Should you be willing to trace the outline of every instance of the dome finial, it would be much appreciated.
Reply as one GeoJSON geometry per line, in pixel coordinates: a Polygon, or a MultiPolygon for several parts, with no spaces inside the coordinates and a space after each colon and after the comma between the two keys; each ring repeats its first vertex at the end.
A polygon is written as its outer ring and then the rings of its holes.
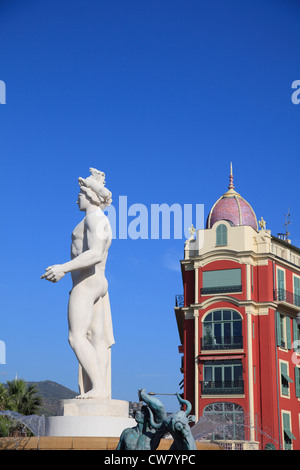
{"type": "Polygon", "coordinates": [[[230,181],[228,188],[230,191],[230,189],[234,189],[235,188],[233,182],[232,164],[232,162],[230,162],[230,173],[229,177],[230,181]]]}
{"type": "Polygon", "coordinates": [[[215,223],[221,220],[226,220],[233,226],[251,226],[254,230],[258,231],[258,226],[256,216],[251,206],[240,194],[235,191],[233,181],[233,177],[232,162],[230,162],[230,176],[229,174],[230,181],[228,189],[215,203],[209,213],[206,226],[208,228],[212,228],[215,223]]]}

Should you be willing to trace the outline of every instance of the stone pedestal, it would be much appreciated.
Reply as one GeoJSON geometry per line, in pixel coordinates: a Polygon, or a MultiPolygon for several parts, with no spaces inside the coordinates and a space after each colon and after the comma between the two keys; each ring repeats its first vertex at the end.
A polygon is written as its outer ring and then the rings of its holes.
{"type": "Polygon", "coordinates": [[[61,401],[61,416],[48,417],[45,421],[45,436],[77,436],[100,437],[120,437],[121,432],[126,428],[134,427],[137,423],[134,419],[129,417],[129,403],[121,400],[112,400],[102,401],[95,399],[71,399],[61,401]]]}

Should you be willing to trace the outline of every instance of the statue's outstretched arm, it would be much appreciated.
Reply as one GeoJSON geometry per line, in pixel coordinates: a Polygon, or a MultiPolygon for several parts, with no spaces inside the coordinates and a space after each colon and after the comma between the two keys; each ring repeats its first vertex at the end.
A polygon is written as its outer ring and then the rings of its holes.
{"type": "Polygon", "coordinates": [[[83,252],[73,259],[72,260],[62,264],[53,265],[46,268],[46,272],[40,278],[55,282],[59,281],[66,273],[90,267],[100,262],[103,258],[103,256],[107,238],[106,228],[103,220],[96,217],[86,217],[85,222],[85,226],[87,246],[87,250],[83,252]]]}
{"type": "Polygon", "coordinates": [[[143,389],[139,391],[139,398],[146,403],[153,412],[155,417],[156,422],[161,422],[165,419],[167,415],[166,414],[165,408],[161,401],[157,398],[152,395],[147,394],[146,390],[144,389],[143,389]]]}

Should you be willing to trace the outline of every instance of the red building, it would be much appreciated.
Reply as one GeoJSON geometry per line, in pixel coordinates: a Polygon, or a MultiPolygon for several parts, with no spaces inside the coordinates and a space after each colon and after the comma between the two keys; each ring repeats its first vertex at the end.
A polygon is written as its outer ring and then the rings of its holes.
{"type": "Polygon", "coordinates": [[[217,200],[208,215],[206,229],[197,231],[185,244],[185,256],[181,263],[184,295],[176,297],[175,312],[181,344],[184,397],[192,403],[197,420],[202,416],[208,416],[218,424],[212,438],[225,441],[228,448],[237,449],[257,448],[300,449],[300,355],[296,351],[300,340],[296,314],[300,311],[300,249],[292,245],[286,237],[273,236],[262,218],[259,223],[251,206],[234,190],[232,171],[228,191],[217,200]]]}

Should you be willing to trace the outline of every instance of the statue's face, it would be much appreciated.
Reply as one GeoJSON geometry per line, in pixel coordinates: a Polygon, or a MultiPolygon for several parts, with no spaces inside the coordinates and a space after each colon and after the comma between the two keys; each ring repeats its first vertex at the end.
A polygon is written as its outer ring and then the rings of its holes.
{"type": "Polygon", "coordinates": [[[144,421],[144,416],[142,412],[143,411],[138,410],[135,415],[135,419],[137,423],[143,423],[144,421]]]}
{"type": "Polygon", "coordinates": [[[90,204],[90,202],[87,197],[86,194],[81,191],[80,190],[77,201],[78,207],[80,211],[85,211],[90,204]]]}

